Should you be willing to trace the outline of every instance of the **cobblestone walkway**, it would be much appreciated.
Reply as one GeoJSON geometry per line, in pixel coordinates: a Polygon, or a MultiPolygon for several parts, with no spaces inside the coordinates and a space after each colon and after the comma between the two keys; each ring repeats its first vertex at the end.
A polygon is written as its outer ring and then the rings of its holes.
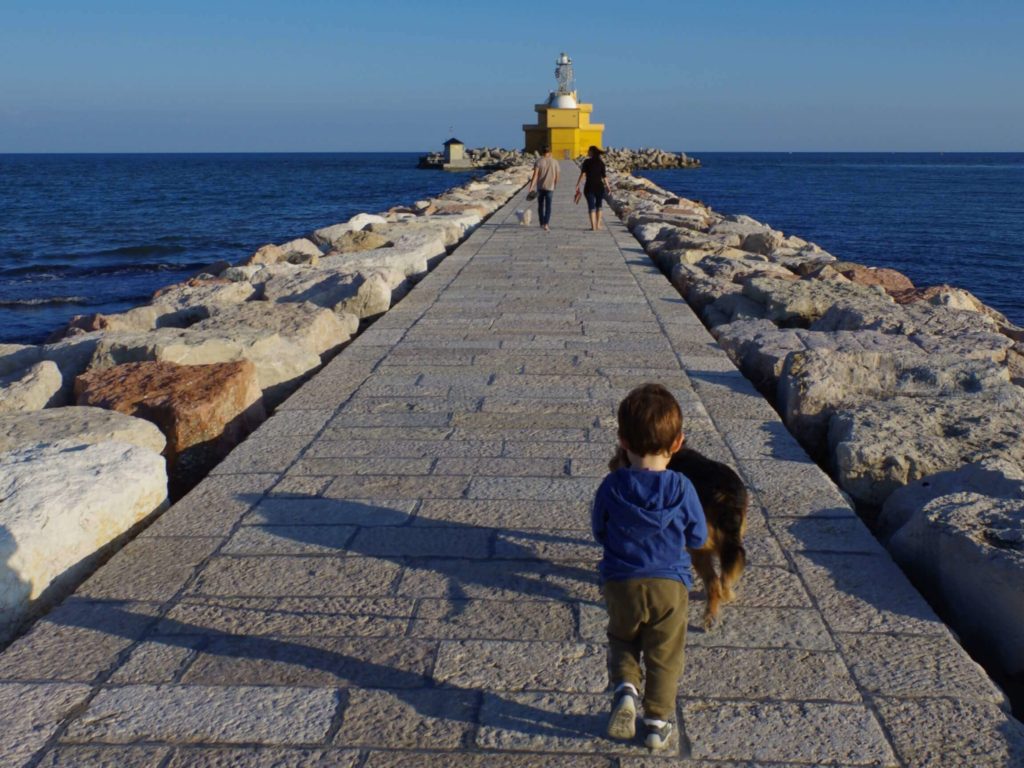
{"type": "Polygon", "coordinates": [[[627,768],[660,765],[931,765],[1010,766],[1024,764],[1022,727],[1002,711],[1000,694],[954,641],[827,479],[805,455],[618,221],[602,234],[585,231],[586,207],[572,206],[568,166],[549,234],[514,224],[521,193],[287,403],[201,485],[125,548],[0,658],[0,763],[48,766],[469,766],[627,768]],[[614,443],[614,407],[628,388],[648,380],[664,382],[681,400],[690,445],[739,468],[755,492],[748,537],[749,564],[738,603],[725,607],[722,626],[706,634],[692,621],[678,714],[686,735],[662,757],[602,738],[607,708],[602,609],[595,581],[597,550],[589,535],[588,506],[614,443]]]}

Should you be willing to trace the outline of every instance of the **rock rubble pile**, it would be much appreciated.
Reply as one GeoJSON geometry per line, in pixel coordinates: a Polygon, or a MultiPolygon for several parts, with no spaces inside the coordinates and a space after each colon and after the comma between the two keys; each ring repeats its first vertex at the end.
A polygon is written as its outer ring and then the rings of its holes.
{"type": "Polygon", "coordinates": [[[645,179],[622,175],[615,177],[611,205],[737,365],[775,405],[790,430],[869,516],[876,516],[882,541],[956,622],[956,629],[996,652],[1009,676],[1024,677],[1024,613],[1024,331],[965,290],[945,285],[917,287],[902,273],[838,260],[818,246],[742,215],[723,215],[699,203],[676,196],[645,179]]]}
{"type": "Polygon", "coordinates": [[[529,166],[497,171],[432,198],[379,213],[363,213],[288,242],[264,245],[236,264],[219,263],[184,282],[158,290],[149,304],[116,314],[77,316],[42,345],[0,345],[0,525],[5,529],[4,580],[0,587],[0,642],[12,634],[45,593],[48,600],[73,587],[110,543],[167,505],[169,478],[173,498],[185,492],[265,419],[269,413],[371,321],[386,311],[454,247],[528,182],[529,166]]]}
{"type": "MultiPolygon", "coordinates": [[[[684,152],[675,153],[655,148],[607,148],[604,154],[604,160],[609,170],[624,172],[641,169],[693,168],[700,167],[700,161],[689,156],[684,152]]],[[[499,148],[475,148],[464,151],[470,167],[482,169],[503,169],[523,165],[532,166],[539,154],[499,148]]],[[[429,169],[442,169],[445,163],[444,153],[434,152],[420,157],[418,167],[429,169]]]]}

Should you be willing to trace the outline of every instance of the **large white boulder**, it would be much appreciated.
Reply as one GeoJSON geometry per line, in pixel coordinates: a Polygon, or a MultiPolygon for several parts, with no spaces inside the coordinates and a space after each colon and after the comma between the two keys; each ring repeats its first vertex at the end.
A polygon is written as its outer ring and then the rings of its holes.
{"type": "Polygon", "coordinates": [[[296,264],[303,264],[316,265],[319,259],[323,255],[321,249],[314,243],[308,239],[304,238],[298,238],[280,245],[279,247],[283,255],[283,260],[289,263],[296,264]]]}
{"type": "MultiPolygon", "coordinates": [[[[841,301],[858,306],[866,303],[878,312],[895,311],[899,309],[881,287],[843,283],[827,280],[791,280],[763,277],[749,280],[744,284],[743,293],[753,300],[765,305],[767,318],[779,324],[808,327],[841,301]]],[[[813,330],[859,330],[859,327],[831,327],[815,325],[813,330]]],[[[865,330],[883,330],[864,326],[865,330]]]]}
{"type": "Polygon", "coordinates": [[[265,301],[254,301],[229,307],[213,308],[209,318],[191,327],[193,331],[229,332],[233,329],[241,327],[271,331],[294,341],[306,349],[318,355],[329,353],[349,339],[353,333],[352,323],[333,311],[307,302],[289,303],[277,303],[265,301]]]}
{"type": "Polygon", "coordinates": [[[329,246],[338,238],[348,232],[360,231],[372,224],[385,224],[388,219],[379,215],[362,213],[354,215],[348,222],[317,229],[313,234],[313,238],[318,244],[329,246]]]}
{"type": "Polygon", "coordinates": [[[263,285],[263,293],[266,300],[274,302],[309,302],[324,308],[332,308],[342,301],[355,296],[365,279],[357,270],[349,271],[337,268],[319,268],[315,269],[298,269],[274,276],[263,285]]]}
{"type": "MultiPolygon", "coordinates": [[[[798,440],[807,447],[817,449],[825,439],[831,414],[838,408],[899,396],[915,397],[926,396],[964,397],[1009,386],[1009,375],[1005,368],[985,360],[972,360],[953,356],[873,350],[869,351],[853,350],[816,349],[802,352],[796,351],[787,356],[779,379],[777,403],[786,425],[798,440]]],[[[839,334],[817,334],[823,336],[835,336],[839,334]]]]}
{"type": "Polygon", "coordinates": [[[393,287],[399,290],[405,281],[404,275],[400,272],[393,270],[378,270],[368,274],[360,285],[355,295],[341,301],[335,306],[335,312],[351,314],[361,318],[374,317],[390,309],[393,297],[393,287]]]}
{"type": "Polygon", "coordinates": [[[40,361],[42,352],[41,347],[33,345],[7,344],[0,344],[0,376],[20,371],[30,367],[40,361]]]}
{"type": "Polygon", "coordinates": [[[62,377],[58,366],[50,361],[41,361],[24,370],[0,376],[0,414],[24,411],[36,411],[59,403],[62,384],[62,377]]]}
{"type": "Polygon", "coordinates": [[[52,443],[69,440],[81,444],[92,444],[104,442],[120,442],[134,445],[162,454],[166,441],[161,431],[151,422],[102,408],[69,406],[26,413],[0,415],[0,454],[40,443],[52,443]]]}
{"type": "Polygon", "coordinates": [[[828,447],[838,484],[856,500],[872,505],[881,505],[893,491],[919,478],[989,458],[1000,458],[1024,468],[1024,391],[1014,385],[970,397],[897,397],[836,411],[829,420],[828,447]]]}
{"type": "Polygon", "coordinates": [[[5,566],[0,571],[0,638],[6,639],[44,591],[49,590],[48,597],[73,588],[94,565],[97,556],[107,544],[167,504],[167,481],[164,459],[157,453],[131,444],[107,442],[87,446],[72,441],[46,445],[38,445],[0,454],[0,558],[5,566]]]}
{"type": "Polygon", "coordinates": [[[170,286],[157,292],[152,302],[167,308],[169,312],[176,312],[196,307],[223,306],[237,304],[251,299],[255,291],[249,283],[216,279],[211,281],[195,280],[170,286]]]}
{"type": "Polygon", "coordinates": [[[213,330],[173,329],[159,329],[150,333],[112,335],[99,342],[89,369],[104,369],[125,363],[151,360],[193,365],[248,360],[255,365],[260,388],[269,407],[279,402],[298,386],[306,376],[318,368],[321,362],[319,355],[294,341],[271,330],[238,327],[213,330]]]}
{"type": "Polygon", "coordinates": [[[978,488],[976,468],[965,468],[936,483],[930,494],[918,493],[916,498],[922,503],[891,536],[888,546],[895,559],[915,576],[926,592],[937,598],[945,608],[954,628],[967,642],[994,652],[1002,669],[1012,676],[1024,675],[1024,483],[1019,466],[990,464],[984,470],[991,482],[978,488]],[[974,487],[957,486],[957,479],[974,487]]]}

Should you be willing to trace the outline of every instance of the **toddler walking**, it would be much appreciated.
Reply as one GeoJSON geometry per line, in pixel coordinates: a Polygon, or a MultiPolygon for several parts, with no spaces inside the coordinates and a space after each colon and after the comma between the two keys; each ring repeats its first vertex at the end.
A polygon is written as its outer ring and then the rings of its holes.
{"type": "Polygon", "coordinates": [[[592,533],[605,550],[598,569],[608,613],[609,675],[614,697],[607,735],[620,740],[635,737],[641,675],[641,657],[646,677],[643,698],[643,725],[645,745],[654,750],[665,748],[671,738],[678,682],[683,669],[688,607],[688,588],[693,584],[687,547],[700,548],[708,537],[705,516],[693,485],[684,475],[667,469],[671,455],[680,449],[683,441],[681,409],[672,394],[660,384],[645,384],[631,391],[618,407],[618,439],[629,460],[629,466],[610,472],[597,490],[592,511],[592,533]]]}

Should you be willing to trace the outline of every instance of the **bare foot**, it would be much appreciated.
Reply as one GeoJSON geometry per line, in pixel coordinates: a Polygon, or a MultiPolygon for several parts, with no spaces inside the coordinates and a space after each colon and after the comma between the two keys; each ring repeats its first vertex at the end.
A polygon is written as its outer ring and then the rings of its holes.
{"type": "Polygon", "coordinates": [[[544,225],[543,228],[544,231],[550,231],[550,229],[548,225],[544,225]]]}

